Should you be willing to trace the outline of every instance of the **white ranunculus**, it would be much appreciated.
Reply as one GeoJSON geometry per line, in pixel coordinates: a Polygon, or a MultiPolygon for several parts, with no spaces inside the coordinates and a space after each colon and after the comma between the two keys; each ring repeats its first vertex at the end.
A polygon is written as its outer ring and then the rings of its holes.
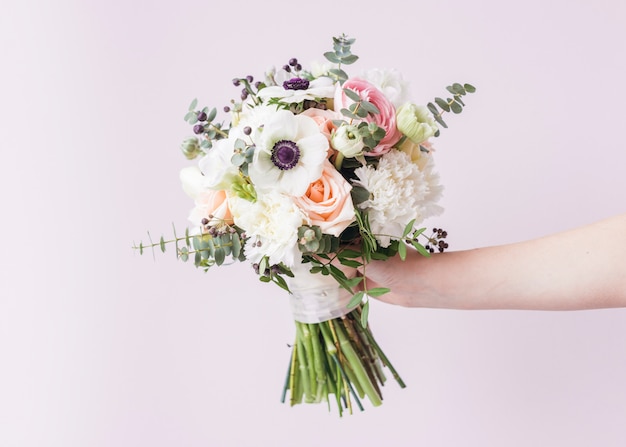
{"type": "Polygon", "coordinates": [[[396,69],[371,69],[363,72],[363,78],[379,89],[392,104],[396,109],[407,101],[408,93],[408,82],[404,80],[400,71],[396,69]]]}
{"type": "Polygon", "coordinates": [[[292,198],[275,192],[260,195],[254,203],[243,199],[235,198],[230,203],[234,221],[236,225],[244,230],[247,238],[244,250],[247,259],[253,263],[259,262],[264,256],[268,256],[270,265],[282,263],[288,266],[292,266],[301,261],[301,254],[297,245],[298,229],[301,225],[308,223],[302,211],[297,207],[292,198]]]}
{"type": "Polygon", "coordinates": [[[398,129],[411,140],[416,144],[420,144],[436,134],[438,127],[432,114],[425,106],[410,103],[406,103],[397,110],[396,120],[398,129]]]}
{"type": "Polygon", "coordinates": [[[218,190],[228,190],[231,184],[238,180],[238,169],[230,162],[234,152],[234,146],[235,136],[230,136],[229,138],[216,141],[208,152],[199,162],[199,166],[205,178],[205,184],[208,188],[218,190]]]}
{"type": "Polygon", "coordinates": [[[252,137],[256,147],[255,155],[252,163],[248,167],[250,177],[257,191],[272,190],[294,196],[300,196],[304,194],[310,183],[318,179],[321,175],[323,163],[327,157],[328,141],[312,118],[302,115],[293,115],[290,111],[279,110],[272,114],[264,126],[253,131],[252,137]]]}
{"type": "Polygon", "coordinates": [[[392,150],[380,158],[379,165],[375,168],[370,165],[358,168],[354,171],[357,178],[353,183],[368,190],[371,197],[357,206],[366,211],[372,231],[381,247],[388,247],[391,241],[400,238],[405,227],[412,219],[416,219],[416,225],[426,218],[440,213],[441,209],[435,202],[441,196],[441,188],[438,183],[438,178],[431,170],[422,172],[416,164],[412,163],[409,157],[406,153],[396,150],[392,150]]]}
{"type": "Polygon", "coordinates": [[[365,146],[363,139],[356,126],[344,123],[332,132],[331,137],[331,143],[332,147],[341,153],[345,157],[351,158],[362,154],[365,146]]]}

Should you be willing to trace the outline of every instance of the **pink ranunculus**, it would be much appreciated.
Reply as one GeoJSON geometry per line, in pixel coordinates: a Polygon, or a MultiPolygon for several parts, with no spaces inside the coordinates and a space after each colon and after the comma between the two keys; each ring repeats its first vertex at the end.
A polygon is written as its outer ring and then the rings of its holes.
{"type": "Polygon", "coordinates": [[[337,236],[355,220],[354,208],[350,193],[352,187],[327,159],[324,163],[321,177],[311,184],[304,195],[295,199],[296,203],[310,219],[311,225],[318,225],[324,233],[337,236]]]}
{"type": "Polygon", "coordinates": [[[337,88],[334,100],[335,110],[348,107],[353,101],[346,97],[342,89],[349,89],[355,91],[363,99],[370,102],[378,108],[381,113],[368,115],[366,121],[374,123],[385,130],[386,135],[374,149],[366,154],[372,156],[379,156],[386,153],[399,141],[402,136],[396,125],[396,111],[392,103],[387,99],[383,93],[370,83],[360,78],[350,78],[342,86],[337,88]]]}

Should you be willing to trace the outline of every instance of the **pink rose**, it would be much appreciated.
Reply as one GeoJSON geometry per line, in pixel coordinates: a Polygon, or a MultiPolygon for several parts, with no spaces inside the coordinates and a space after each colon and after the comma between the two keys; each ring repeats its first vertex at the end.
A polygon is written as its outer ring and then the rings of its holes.
{"type": "Polygon", "coordinates": [[[313,108],[309,108],[300,114],[313,118],[318,125],[321,133],[325,135],[329,141],[332,132],[336,127],[332,120],[337,120],[342,119],[341,114],[330,110],[325,110],[313,108]]]}
{"type": "Polygon", "coordinates": [[[396,125],[396,111],[392,103],[387,99],[383,93],[370,83],[360,78],[350,78],[343,85],[337,89],[334,101],[335,103],[335,110],[348,107],[353,101],[346,97],[342,89],[349,89],[355,91],[363,99],[370,102],[378,108],[380,112],[379,114],[369,114],[365,120],[373,123],[385,130],[386,135],[374,149],[366,154],[372,156],[379,156],[388,152],[400,139],[402,135],[396,125]]]}
{"type": "Polygon", "coordinates": [[[327,159],[325,160],[321,177],[311,184],[303,196],[295,199],[296,204],[307,214],[312,225],[318,225],[324,233],[337,236],[354,221],[355,212],[350,193],[352,187],[327,159]]]}
{"type": "Polygon", "coordinates": [[[210,225],[214,225],[224,222],[229,224],[233,223],[232,215],[229,206],[226,192],[222,190],[213,190],[206,187],[206,179],[200,170],[197,166],[191,166],[182,169],[180,172],[180,177],[183,189],[195,201],[195,206],[190,213],[189,220],[197,225],[201,225],[202,220],[206,218],[210,223],[210,225]]]}
{"type": "Polygon", "coordinates": [[[195,208],[190,212],[189,220],[199,225],[201,224],[202,220],[206,218],[211,226],[223,223],[232,224],[233,220],[227,197],[226,192],[222,190],[217,191],[208,189],[198,194],[195,198],[195,208]]]}

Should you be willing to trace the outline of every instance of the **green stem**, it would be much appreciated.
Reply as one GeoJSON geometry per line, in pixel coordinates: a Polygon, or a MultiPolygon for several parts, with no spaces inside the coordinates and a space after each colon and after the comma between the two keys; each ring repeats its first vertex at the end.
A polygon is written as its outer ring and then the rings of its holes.
{"type": "Polygon", "coordinates": [[[309,386],[310,394],[307,394],[307,402],[311,403],[315,401],[315,396],[317,393],[317,384],[315,366],[314,364],[313,343],[308,323],[299,323],[300,331],[297,333],[302,336],[302,340],[306,357],[306,361],[309,380],[309,386]]]}
{"type": "Polygon", "coordinates": [[[301,380],[304,392],[305,398],[308,401],[311,395],[311,387],[309,374],[309,370],[306,357],[305,349],[302,332],[301,323],[296,322],[297,336],[297,357],[299,365],[299,376],[301,380]]]}
{"type": "Polygon", "coordinates": [[[351,368],[356,376],[357,381],[374,406],[378,406],[382,404],[382,399],[372,384],[370,379],[360,359],[356,353],[345,333],[341,325],[336,325],[336,332],[341,348],[341,350],[345,356],[348,364],[351,368]]]}

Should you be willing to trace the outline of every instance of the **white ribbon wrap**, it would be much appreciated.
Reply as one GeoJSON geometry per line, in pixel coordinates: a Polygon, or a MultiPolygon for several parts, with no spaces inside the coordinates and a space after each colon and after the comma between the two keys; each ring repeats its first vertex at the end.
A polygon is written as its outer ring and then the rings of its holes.
{"type": "Polygon", "coordinates": [[[347,306],[352,296],[348,291],[342,288],[331,275],[311,274],[309,271],[312,265],[309,263],[296,265],[291,269],[295,276],[294,278],[285,277],[291,291],[290,302],[293,316],[296,321],[304,323],[319,323],[343,316],[350,312],[347,306]]]}

